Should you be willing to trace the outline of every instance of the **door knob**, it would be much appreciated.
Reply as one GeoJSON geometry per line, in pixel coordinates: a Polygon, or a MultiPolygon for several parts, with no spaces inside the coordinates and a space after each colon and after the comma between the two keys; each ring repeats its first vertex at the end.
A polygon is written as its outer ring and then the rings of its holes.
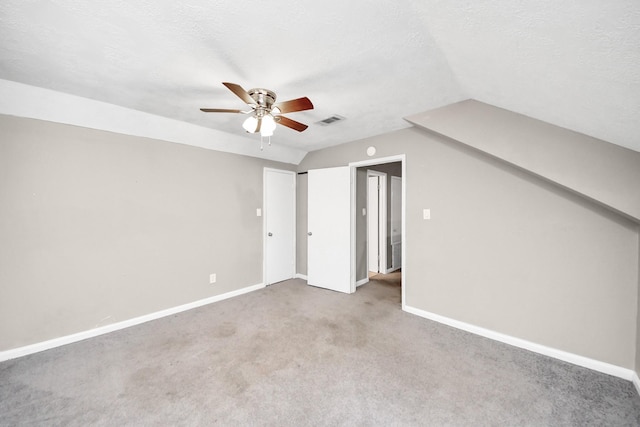
{"type": "Polygon", "coordinates": [[[268,232],[268,236],[270,237],[274,235],[270,232],[268,232]]]}
{"type": "Polygon", "coordinates": [[[312,232],[308,232],[308,234],[307,232],[308,236],[312,236],[312,232]]]}

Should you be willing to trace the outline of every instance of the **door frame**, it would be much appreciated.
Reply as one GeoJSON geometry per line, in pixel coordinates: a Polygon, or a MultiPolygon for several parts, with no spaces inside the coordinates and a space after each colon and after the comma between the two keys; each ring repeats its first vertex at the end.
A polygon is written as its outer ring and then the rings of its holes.
{"type": "Polygon", "coordinates": [[[293,220],[291,225],[293,234],[293,248],[292,273],[291,278],[296,278],[296,223],[297,219],[296,202],[297,175],[294,171],[263,167],[263,202],[261,214],[262,214],[263,258],[263,277],[262,281],[264,286],[268,286],[267,279],[267,219],[268,213],[266,208],[267,204],[268,191],[267,190],[267,173],[272,172],[288,174],[292,176],[292,203],[291,207],[293,220]]]}
{"type": "Polygon", "coordinates": [[[401,228],[402,238],[401,248],[402,252],[401,271],[401,307],[405,311],[406,301],[405,295],[406,285],[406,261],[407,257],[406,242],[406,154],[401,154],[387,157],[378,158],[355,162],[350,162],[349,165],[351,171],[351,267],[352,274],[351,281],[351,291],[355,293],[356,285],[356,280],[355,273],[357,264],[355,243],[356,239],[356,174],[357,168],[365,166],[371,166],[388,163],[401,162],[402,176],[402,201],[401,216],[402,224],[401,228]]]}
{"type": "MultiPolygon", "coordinates": [[[[387,225],[387,174],[373,169],[367,169],[367,209],[369,208],[369,177],[378,177],[378,263],[378,272],[386,273],[387,267],[387,247],[386,243],[387,225]]],[[[370,233],[368,217],[367,218],[367,261],[369,258],[369,233],[370,233]]],[[[371,214],[367,211],[367,215],[371,214]]]]}

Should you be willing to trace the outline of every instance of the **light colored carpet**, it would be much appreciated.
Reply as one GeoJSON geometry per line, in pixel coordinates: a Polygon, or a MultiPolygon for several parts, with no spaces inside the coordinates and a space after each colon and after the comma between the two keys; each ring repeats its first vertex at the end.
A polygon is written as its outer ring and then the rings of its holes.
{"type": "Polygon", "coordinates": [[[355,294],[347,295],[306,286],[302,280],[290,280],[252,293],[124,330],[0,364],[0,424],[8,426],[35,425],[221,425],[326,426],[349,425],[516,426],[640,426],[640,400],[631,383],[466,333],[402,312],[398,282],[383,276],[359,288],[355,294]]]}

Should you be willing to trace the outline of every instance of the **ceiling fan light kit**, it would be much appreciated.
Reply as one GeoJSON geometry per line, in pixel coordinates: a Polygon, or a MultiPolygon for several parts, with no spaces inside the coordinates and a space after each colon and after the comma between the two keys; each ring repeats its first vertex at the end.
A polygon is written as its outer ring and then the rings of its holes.
{"type": "Polygon", "coordinates": [[[299,98],[275,104],[276,98],[276,94],[272,91],[261,88],[256,88],[246,91],[239,85],[233,83],[223,82],[225,86],[251,107],[251,110],[247,111],[228,109],[223,109],[201,108],[202,112],[217,112],[232,113],[251,114],[243,123],[243,127],[247,133],[260,133],[261,139],[261,151],[263,148],[263,140],[265,137],[269,138],[269,143],[277,124],[285,126],[300,132],[304,131],[308,126],[304,124],[280,115],[284,113],[289,113],[313,109],[313,105],[307,97],[299,98]]]}

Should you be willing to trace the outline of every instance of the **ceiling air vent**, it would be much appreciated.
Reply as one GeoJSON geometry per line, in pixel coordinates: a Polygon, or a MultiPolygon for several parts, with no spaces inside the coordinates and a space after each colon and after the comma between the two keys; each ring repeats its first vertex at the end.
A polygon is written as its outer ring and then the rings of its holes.
{"type": "Polygon", "coordinates": [[[323,126],[327,126],[331,124],[333,124],[339,121],[345,120],[345,117],[343,117],[338,115],[334,115],[318,122],[316,123],[323,126]]]}

